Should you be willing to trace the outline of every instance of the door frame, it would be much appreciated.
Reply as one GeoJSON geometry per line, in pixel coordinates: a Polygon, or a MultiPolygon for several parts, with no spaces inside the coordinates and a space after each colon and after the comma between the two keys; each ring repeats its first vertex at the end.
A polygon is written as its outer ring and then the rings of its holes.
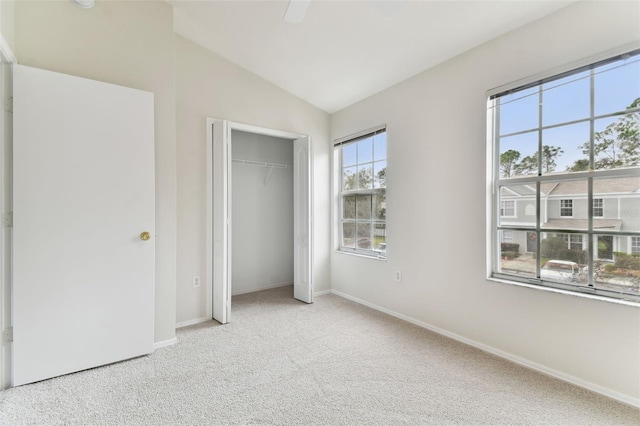
{"type": "MultiPolygon", "coordinates": [[[[313,171],[312,150],[309,136],[300,134],[208,117],[206,123],[206,261],[205,283],[206,287],[206,318],[213,318],[214,312],[214,296],[223,297],[226,301],[227,310],[217,320],[223,324],[229,321],[231,293],[232,227],[230,222],[232,203],[231,155],[232,145],[231,132],[234,130],[292,140],[307,138],[309,142],[309,148],[306,160],[308,167],[308,181],[309,199],[313,201],[313,171]],[[220,221],[214,222],[214,209],[216,205],[221,216],[229,218],[226,222],[220,221]],[[221,169],[214,169],[214,152],[222,156],[221,169]],[[219,274],[214,271],[215,256],[222,265],[222,270],[219,274]],[[222,240],[214,241],[214,230],[222,236],[222,240]],[[214,131],[214,124],[221,125],[221,132],[214,131]],[[214,182],[214,177],[218,177],[219,181],[214,182]]],[[[310,230],[308,242],[309,246],[309,274],[310,278],[307,283],[310,299],[306,302],[311,303],[313,295],[313,275],[312,271],[313,261],[313,210],[312,201],[310,201],[308,222],[310,230]]],[[[294,169],[300,160],[294,155],[294,169]]],[[[303,192],[304,188],[298,188],[294,194],[295,199],[299,190],[303,192]]]]}
{"type": "Polygon", "coordinates": [[[11,269],[12,256],[11,252],[12,242],[11,222],[12,202],[12,152],[13,144],[12,111],[12,97],[13,89],[12,66],[17,63],[17,59],[3,36],[0,33],[0,65],[2,69],[0,84],[0,105],[2,106],[0,120],[0,182],[0,202],[2,218],[2,229],[0,235],[0,250],[2,254],[0,260],[0,337],[0,390],[11,388],[12,378],[12,310],[12,276],[11,269]]]}

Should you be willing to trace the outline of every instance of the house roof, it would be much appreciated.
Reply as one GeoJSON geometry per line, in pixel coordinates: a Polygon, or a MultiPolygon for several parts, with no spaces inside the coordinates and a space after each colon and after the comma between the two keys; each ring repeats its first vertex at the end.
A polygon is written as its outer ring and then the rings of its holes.
{"type": "MultiPolygon", "coordinates": [[[[640,197],[640,176],[635,177],[630,177],[599,179],[594,179],[593,188],[594,195],[617,194],[627,194],[638,193],[640,197]]],[[[545,182],[541,184],[541,196],[558,196],[581,195],[583,196],[587,194],[587,179],[579,179],[581,180],[557,182],[545,182]]],[[[535,187],[532,185],[510,185],[501,188],[501,196],[506,198],[517,196],[535,196],[535,187]]]]}
{"type": "MultiPolygon", "coordinates": [[[[588,219],[575,219],[561,218],[559,219],[550,219],[542,225],[542,229],[556,229],[579,230],[588,230],[588,219]]],[[[593,219],[593,230],[613,230],[618,231],[621,227],[622,221],[617,219],[593,219]]]]}

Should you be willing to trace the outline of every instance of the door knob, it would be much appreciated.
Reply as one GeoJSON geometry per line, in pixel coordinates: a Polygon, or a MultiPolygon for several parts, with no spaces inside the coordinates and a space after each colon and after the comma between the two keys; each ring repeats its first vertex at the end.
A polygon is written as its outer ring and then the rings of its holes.
{"type": "Polygon", "coordinates": [[[144,241],[146,241],[150,239],[151,238],[151,234],[149,232],[145,231],[140,234],[140,239],[144,241]]]}

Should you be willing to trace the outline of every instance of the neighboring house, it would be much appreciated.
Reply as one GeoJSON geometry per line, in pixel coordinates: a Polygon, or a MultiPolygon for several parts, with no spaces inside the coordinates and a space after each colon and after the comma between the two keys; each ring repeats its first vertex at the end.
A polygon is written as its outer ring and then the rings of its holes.
{"type": "MultiPolygon", "coordinates": [[[[609,179],[594,179],[593,188],[593,231],[637,231],[640,227],[640,177],[609,179]]],[[[541,187],[540,211],[541,229],[588,230],[587,184],[586,179],[568,182],[552,183],[543,183],[541,187]]],[[[500,197],[500,222],[502,226],[535,227],[536,215],[535,188],[528,185],[512,185],[507,187],[502,187],[500,197]]],[[[597,260],[613,260],[613,252],[619,252],[640,255],[640,237],[634,236],[600,235],[594,245],[597,260]]],[[[517,243],[521,253],[534,252],[536,245],[536,232],[502,231],[502,242],[517,243]]],[[[567,247],[571,249],[587,250],[587,234],[572,234],[554,232],[552,236],[562,236],[567,242],[567,247]]],[[[550,236],[543,232],[542,239],[550,236]]]]}

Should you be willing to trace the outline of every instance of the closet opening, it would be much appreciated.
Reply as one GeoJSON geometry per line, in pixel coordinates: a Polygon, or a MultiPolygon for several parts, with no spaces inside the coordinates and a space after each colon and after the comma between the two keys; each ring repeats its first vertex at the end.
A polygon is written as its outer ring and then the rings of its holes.
{"type": "Polygon", "coordinates": [[[206,275],[207,295],[207,315],[223,324],[231,320],[231,296],[285,286],[293,284],[293,297],[305,303],[313,303],[312,260],[312,153],[309,136],[216,119],[207,119],[207,271],[206,275]]]}
{"type": "Polygon", "coordinates": [[[293,286],[294,276],[293,247],[293,140],[235,130],[231,131],[232,146],[232,168],[231,181],[232,185],[231,216],[232,237],[231,242],[231,296],[279,287],[293,286]]]}

